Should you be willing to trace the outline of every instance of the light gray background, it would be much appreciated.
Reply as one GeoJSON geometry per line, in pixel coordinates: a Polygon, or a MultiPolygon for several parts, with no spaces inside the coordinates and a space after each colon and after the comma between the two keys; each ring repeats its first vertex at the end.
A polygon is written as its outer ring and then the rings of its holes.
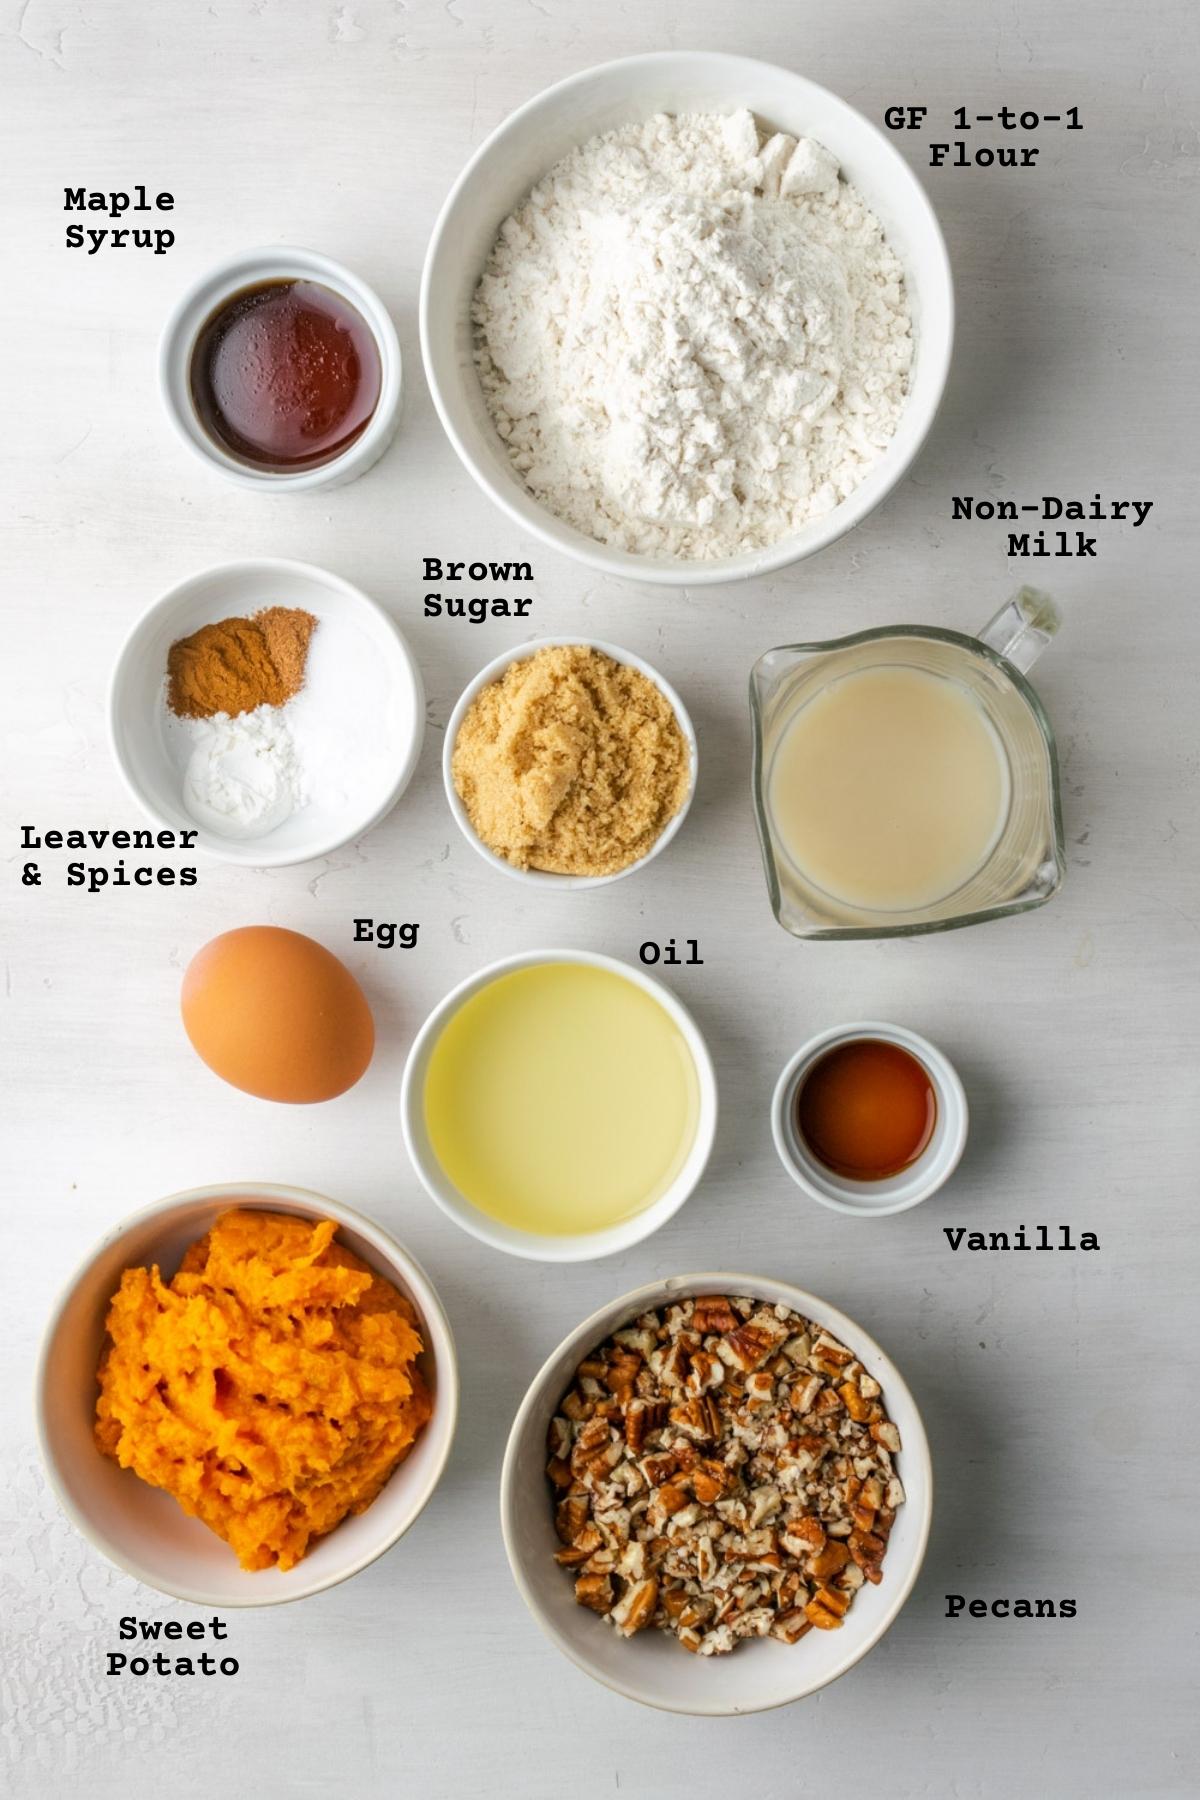
{"type": "Polygon", "coordinates": [[[1196,903],[1195,534],[1184,526],[1194,419],[1195,46],[1190,5],[991,0],[966,6],[700,0],[213,0],[4,0],[3,550],[5,969],[6,1131],[1,1625],[8,1639],[1,1736],[15,1793],[200,1794],[607,1795],[1178,1796],[1197,1792],[1183,1703],[1194,1641],[1196,1426],[1183,1304],[1195,1292],[1196,903]],[[598,578],[522,539],[477,492],[442,439],[421,376],[414,318],[420,261],[439,203],[469,152],[519,101],[589,62],[671,45],[739,50],[797,67],[879,118],[890,102],[934,108],[929,132],[897,141],[928,181],[954,260],[961,320],[950,392],[923,457],[890,502],[833,550],[776,578],[720,591],[641,590],[598,578]],[[101,1672],[121,1613],[188,1614],[117,1574],[77,1538],[46,1493],[31,1439],[32,1358],[54,1294],[83,1251],[120,1215],[174,1189],[229,1178],[293,1181],[342,1197],[391,1227],[431,1269],[458,1331],[465,1395],[456,1450],[439,1494],[410,1539],[355,1581],[301,1605],[233,1618],[237,1681],[114,1683],[101,1672]],[[799,1708],[712,1724],[650,1714],[593,1686],[541,1639],[510,1582],[496,1523],[497,1472],[510,1416],[541,1357],[595,1305],[654,1274],[721,1264],[796,1279],[860,1318],[899,1360],[927,1413],[940,1492],[921,1583],[888,1639],[848,1678],[799,1708]],[[945,937],[873,946],[799,945],[776,928],[766,904],[748,797],[747,667],[766,646],[905,619],[972,628],[1027,574],[1057,591],[1069,621],[1036,676],[1060,736],[1071,871],[1062,896],[1033,916],[945,937]],[[70,893],[53,858],[41,891],[22,888],[16,828],[140,824],[110,762],[102,714],[107,675],[123,633],[156,594],[206,563],[271,552],[325,563],[378,596],[408,631],[428,683],[431,730],[409,795],[369,839],[320,865],[263,874],[207,866],[193,891],[70,893]],[[646,937],[698,936],[705,966],[673,977],[709,1035],[721,1082],[723,1117],[709,1179],[672,1226],[630,1255],[563,1272],[491,1255],[434,1211],[406,1165],[395,1104],[406,1046],[434,1000],[489,958],[558,941],[632,958],[646,937]],[[652,871],[600,894],[529,899],[484,868],[453,830],[440,788],[441,728],[465,679],[525,629],[423,620],[422,556],[531,558],[538,632],[585,628],[657,662],[694,709],[704,756],[698,804],[682,838],[652,871]],[[155,336],[182,285],[230,250],[269,240],[310,243],[355,266],[391,303],[408,359],[404,431],[387,460],[348,491],[272,502],[238,493],[192,461],[169,433],[154,391],[155,336]],[[784,1058],[814,1030],[855,1015],[897,1019],[932,1035],[956,1058],[971,1095],[974,1134],[955,1185],[929,1207],[866,1227],[806,1204],[780,1173],[767,1132],[767,1096],[784,1058]],[[275,1109],[222,1086],[192,1056],[176,1019],[180,970],[212,933],[263,920],[311,931],[348,960],[376,1007],[381,1049],[360,1088],[320,1110],[275,1109]],[[1101,526],[1097,561],[1010,565],[999,526],[949,523],[953,490],[1018,497],[1101,494],[1156,502],[1145,527],[1101,526]],[[1084,132],[1042,131],[1033,170],[925,172],[927,137],[947,135],[951,108],[1005,105],[1083,112],[1084,132]],[[137,183],[177,195],[171,254],[66,252],[61,189],[137,183]],[[951,1255],[941,1227],[1008,1228],[1023,1220],[1098,1231],[1100,1255],[951,1255]],[[946,1620],[945,1593],[1077,1598],[1074,1621],[946,1620]],[[386,955],[349,943],[354,914],[421,921],[420,950],[386,955]]]}

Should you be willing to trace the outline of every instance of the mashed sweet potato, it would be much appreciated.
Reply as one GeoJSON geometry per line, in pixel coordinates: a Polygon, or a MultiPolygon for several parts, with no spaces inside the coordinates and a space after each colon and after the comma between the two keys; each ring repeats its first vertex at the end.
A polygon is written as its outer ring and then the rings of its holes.
{"type": "Polygon", "coordinates": [[[246,1569],[294,1567],[317,1538],[372,1503],[431,1415],[431,1397],[415,1361],[423,1348],[410,1302],[334,1239],[336,1224],[259,1211],[231,1210],[188,1250],[174,1279],[166,1285],[157,1267],[126,1269],[107,1318],[108,1342],[101,1361],[95,1437],[101,1451],[170,1495],[229,1543],[246,1569]]]}

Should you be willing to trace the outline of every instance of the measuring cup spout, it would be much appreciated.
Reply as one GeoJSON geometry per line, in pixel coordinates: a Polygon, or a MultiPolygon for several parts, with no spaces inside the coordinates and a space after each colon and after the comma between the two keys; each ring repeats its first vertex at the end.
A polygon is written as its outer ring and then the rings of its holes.
{"type": "Polygon", "coordinates": [[[1020,672],[1025,673],[1032,667],[1060,627],[1061,617],[1057,604],[1050,595],[1031,586],[1022,586],[977,634],[978,640],[1000,654],[1020,672]]]}

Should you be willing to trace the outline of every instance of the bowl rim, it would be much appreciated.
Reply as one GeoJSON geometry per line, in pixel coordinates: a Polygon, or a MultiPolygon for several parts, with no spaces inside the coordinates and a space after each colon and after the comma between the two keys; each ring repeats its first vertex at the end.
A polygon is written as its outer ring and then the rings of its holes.
{"type": "MultiPolygon", "coordinates": [[[[899,486],[925,444],[941,404],[949,374],[955,331],[953,275],[945,239],[935,209],[922,182],[885,133],[861,111],[834,91],[784,65],[721,51],[666,50],[610,59],[577,71],[537,92],[507,115],[474,150],[452,185],[435,219],[423,262],[418,303],[419,340],[426,379],[442,427],[459,460],[481,490],[518,527],[531,533],[547,546],[600,573],[635,582],[680,587],[716,585],[771,575],[824,549],[858,525],[899,486]],[[771,546],[725,558],[685,560],[648,557],[606,546],[565,524],[517,483],[499,482],[472,455],[455,427],[431,345],[434,312],[433,275],[454,208],[485,162],[499,152],[504,138],[539,110],[567,99],[575,88],[599,78],[685,63],[713,68],[723,65],[780,76],[851,114],[869,135],[922,217],[933,257],[927,285],[939,288],[946,315],[945,332],[935,341],[918,328],[913,337],[929,370],[928,389],[911,444],[896,457],[892,439],[874,467],[893,454],[888,479],[873,496],[862,497],[866,480],[828,513],[771,546]]],[[[904,418],[912,404],[912,392],[906,396],[904,418]]]]}
{"type": "Polygon", "coordinates": [[[414,1526],[439,1484],[452,1451],[458,1420],[460,1385],[456,1344],[446,1311],[429,1276],[413,1254],[366,1214],[313,1190],[282,1184],[256,1182],[224,1182],[175,1192],[122,1218],[95,1242],[62,1284],[43,1331],[34,1374],[34,1407],[38,1446],[44,1471],[62,1511],[82,1537],[119,1568],[151,1590],[193,1604],[243,1610],[290,1604],[339,1585],[356,1575],[392,1548],[414,1526]],[[166,1585],[118,1547],[75,1504],[60,1473],[48,1422],[52,1399],[48,1392],[48,1366],[51,1349],[68,1306],[100,1255],[129,1232],[183,1204],[244,1200],[264,1201],[256,1210],[305,1206],[311,1209],[300,1217],[328,1216],[368,1240],[379,1255],[382,1275],[390,1262],[418,1299],[422,1322],[431,1321],[442,1339],[436,1353],[431,1343],[438,1379],[435,1413],[445,1409],[444,1441],[416,1496],[411,1510],[386,1539],[341,1570],[302,1586],[294,1593],[242,1598],[217,1597],[185,1584],[166,1585]]]}
{"type": "Polygon", "coordinates": [[[178,297],[164,322],[158,345],[157,376],[162,406],[177,435],[206,467],[221,474],[235,485],[258,492],[291,493],[341,485],[368,470],[386,451],[398,427],[403,401],[403,361],[398,335],[390,313],[377,292],[351,269],[323,253],[296,245],[262,245],[227,255],[196,276],[178,297]],[[254,282],[285,278],[290,274],[330,287],[359,312],[375,340],[381,366],[380,396],[365,429],[339,455],[313,467],[293,472],[262,469],[238,461],[209,438],[197,419],[194,432],[180,410],[175,384],[177,376],[186,391],[197,330],[185,332],[189,317],[208,294],[202,325],[227,298],[254,282]]]}
{"type": "Polygon", "coordinates": [[[941,1190],[953,1176],[965,1151],[970,1121],[969,1104],[961,1078],[948,1055],[929,1039],[909,1028],[878,1019],[834,1025],[808,1039],[787,1061],[776,1082],[771,1101],[771,1130],[775,1147],[786,1173],[806,1195],[838,1213],[859,1218],[887,1217],[914,1208],[941,1190]],[[876,1187],[874,1183],[858,1183],[831,1172],[822,1176],[799,1163],[793,1149],[788,1123],[792,1100],[805,1073],[824,1052],[840,1044],[871,1039],[892,1043],[914,1056],[926,1068],[947,1121],[947,1142],[938,1167],[932,1165],[933,1139],[904,1176],[906,1184],[885,1204],[858,1204],[852,1195],[876,1187]]]}
{"type": "Polygon", "coordinates": [[[530,1261],[557,1264],[589,1261],[626,1251],[652,1235],[681,1209],[702,1181],[715,1141],[719,1112],[719,1095],[714,1064],[703,1034],[688,1008],[656,976],[603,953],[563,947],[548,947],[513,953],[485,965],[453,986],[431,1010],[412,1041],[402,1077],[400,1103],[402,1133],[409,1159],[426,1194],[454,1224],[491,1248],[530,1261]],[[640,1212],[599,1232],[554,1235],[526,1232],[502,1225],[459,1195],[431,1152],[427,1158],[419,1144],[422,1092],[418,1084],[418,1066],[422,1075],[432,1046],[450,1018],[471,997],[496,980],[520,969],[554,963],[570,963],[603,969],[635,984],[659,1004],[681,1031],[693,1061],[700,1090],[699,1117],[690,1157],[697,1155],[696,1171],[688,1175],[687,1164],[664,1194],[640,1212]]]}
{"type": "MultiPolygon", "coordinates": [[[[691,1716],[720,1717],[751,1715],[796,1703],[831,1684],[859,1663],[885,1637],[912,1593],[923,1564],[931,1528],[934,1486],[932,1457],[922,1415],[907,1382],[886,1350],[857,1322],[816,1295],[776,1278],[726,1270],[665,1277],[642,1285],[599,1308],[561,1340],[532,1378],[510,1427],[502,1464],[499,1501],[501,1530],[512,1578],[532,1618],[553,1645],[593,1680],[628,1699],[655,1710],[691,1716]],[[548,1618],[524,1572],[516,1547],[513,1517],[522,1500],[517,1494],[516,1461],[520,1436],[541,1401],[554,1369],[565,1355],[584,1354],[620,1324],[650,1307],[705,1292],[732,1292],[766,1300],[763,1285],[774,1289],[793,1310],[831,1330],[851,1348],[865,1342],[886,1367],[885,1390],[904,1394],[917,1426],[914,1443],[906,1436],[902,1455],[919,1463],[922,1500],[918,1512],[918,1536],[909,1567],[899,1581],[873,1635],[826,1674],[788,1698],[735,1708],[725,1704],[670,1705],[636,1690],[633,1685],[598,1673],[548,1618]]],[[[906,1479],[906,1506],[914,1502],[906,1479]]]]}
{"type": "Polygon", "coordinates": [[[272,572],[285,581],[288,577],[308,579],[328,592],[373,614],[387,637],[395,642],[398,668],[409,685],[413,719],[409,743],[388,793],[366,818],[315,841],[314,845],[269,851],[270,832],[260,839],[229,839],[227,845],[196,821],[196,851],[226,865],[262,869],[296,866],[326,857],[373,830],[394,808],[410,784],[420,758],[426,730],[425,691],[421,668],[399,625],[381,603],[347,579],[316,564],[292,558],[265,556],[235,559],[197,569],[152,600],[126,630],[112,666],[104,702],[109,747],[126,791],[147,818],[162,830],[177,832],[184,828],[162,816],[144,794],[127,762],[121,728],[122,711],[118,694],[138,635],[160,614],[165,617],[195,590],[211,581],[223,582],[251,573],[272,572]]]}
{"type": "Polygon", "coordinates": [[[674,687],[644,658],[608,641],[579,634],[562,634],[531,639],[516,650],[499,653],[468,682],[451,712],[443,742],[442,777],[450,811],[466,840],[488,865],[523,884],[560,892],[593,889],[619,881],[645,868],[679,832],[692,806],[698,780],[699,754],[697,735],[691,717],[674,687]],[[541,649],[574,646],[588,647],[640,672],[656,686],[670,704],[689,750],[688,790],[678,811],[668,822],[649,850],[634,862],[610,874],[595,876],[569,876],[550,871],[519,869],[491,850],[476,834],[454,784],[452,765],[456,739],[468,709],[483,689],[502,677],[509,667],[532,658],[541,649]]]}

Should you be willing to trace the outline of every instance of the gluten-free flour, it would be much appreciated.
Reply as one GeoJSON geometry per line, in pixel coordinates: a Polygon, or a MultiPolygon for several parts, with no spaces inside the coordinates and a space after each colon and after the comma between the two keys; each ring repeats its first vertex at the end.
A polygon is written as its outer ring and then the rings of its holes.
{"type": "Polygon", "coordinates": [[[903,406],[912,351],[911,323],[901,267],[878,221],[821,144],[781,133],[764,139],[748,110],[727,115],[657,116],[586,141],[551,169],[500,230],[475,298],[476,360],[490,412],[518,472],[533,495],[558,516],[597,541],[645,555],[708,559],[766,548],[832,508],[858,486],[893,436],[903,406]]]}

